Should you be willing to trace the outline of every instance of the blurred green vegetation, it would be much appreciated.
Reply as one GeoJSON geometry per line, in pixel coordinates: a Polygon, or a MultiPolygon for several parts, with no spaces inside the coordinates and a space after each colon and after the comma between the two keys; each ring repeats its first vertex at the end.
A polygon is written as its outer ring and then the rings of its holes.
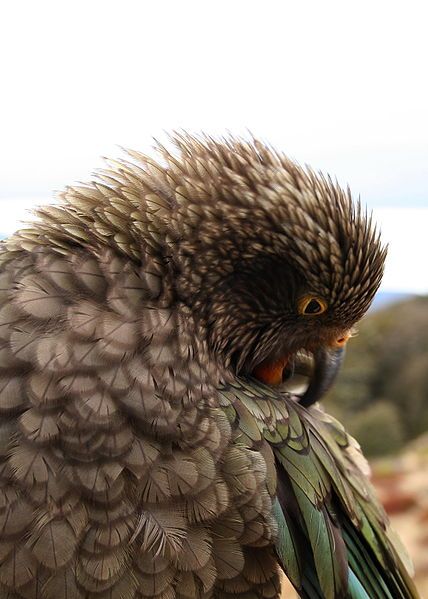
{"type": "Polygon", "coordinates": [[[359,326],[358,335],[349,342],[345,363],[334,387],[325,400],[326,409],[340,419],[351,434],[355,436],[368,456],[377,456],[397,451],[407,442],[428,430],[428,297],[417,297],[389,306],[366,317],[359,326]]]}

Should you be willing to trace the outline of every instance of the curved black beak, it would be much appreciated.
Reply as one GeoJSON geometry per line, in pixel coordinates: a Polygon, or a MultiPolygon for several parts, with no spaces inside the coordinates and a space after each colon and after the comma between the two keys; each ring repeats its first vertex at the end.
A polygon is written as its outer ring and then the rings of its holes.
{"type": "Polygon", "coordinates": [[[314,354],[314,369],[312,377],[308,387],[306,391],[299,402],[302,406],[307,407],[320,400],[333,384],[344,358],[345,350],[345,346],[329,348],[324,347],[318,350],[314,354]]]}

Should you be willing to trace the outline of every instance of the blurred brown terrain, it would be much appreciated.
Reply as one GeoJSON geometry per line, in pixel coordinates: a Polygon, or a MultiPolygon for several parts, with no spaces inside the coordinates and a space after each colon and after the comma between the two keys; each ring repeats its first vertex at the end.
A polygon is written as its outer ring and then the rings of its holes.
{"type": "Polygon", "coordinates": [[[393,526],[406,547],[414,565],[416,586],[423,597],[428,597],[428,433],[411,443],[398,457],[377,460],[372,464],[373,472],[373,482],[389,516],[393,526]]]}
{"type": "MultiPolygon", "coordinates": [[[[371,462],[374,484],[395,529],[409,553],[415,568],[415,580],[422,597],[428,598],[428,297],[417,297],[387,307],[369,315],[360,325],[358,335],[349,342],[347,357],[336,385],[324,402],[326,410],[336,416],[360,443],[365,454],[371,462]]],[[[283,594],[284,599],[295,598],[295,593],[286,585],[283,594]]]]}

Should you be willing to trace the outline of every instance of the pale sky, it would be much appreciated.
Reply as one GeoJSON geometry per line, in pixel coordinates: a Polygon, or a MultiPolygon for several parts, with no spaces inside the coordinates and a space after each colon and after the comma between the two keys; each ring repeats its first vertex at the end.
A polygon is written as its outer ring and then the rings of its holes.
{"type": "Polygon", "coordinates": [[[0,3],[0,215],[0,233],[16,220],[15,205],[5,201],[15,198],[51,198],[51,191],[87,177],[101,162],[100,155],[117,156],[122,145],[147,151],[154,136],[164,139],[164,132],[176,128],[220,134],[225,132],[244,133],[248,130],[287,152],[293,158],[334,175],[372,208],[384,209],[383,226],[390,241],[390,261],[385,286],[428,290],[426,244],[421,242],[427,229],[426,213],[389,211],[389,207],[414,208],[428,207],[428,34],[428,5],[424,0],[389,1],[201,0],[89,0],[18,0],[0,3]]]}

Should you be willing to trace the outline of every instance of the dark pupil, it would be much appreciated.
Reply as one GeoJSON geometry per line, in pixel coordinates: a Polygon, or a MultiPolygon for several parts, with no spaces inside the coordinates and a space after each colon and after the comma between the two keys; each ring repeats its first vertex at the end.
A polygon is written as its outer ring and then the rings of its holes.
{"type": "Polygon", "coordinates": [[[312,299],[308,304],[305,309],[304,312],[307,314],[316,314],[320,312],[322,308],[320,304],[317,300],[312,299]]]}

